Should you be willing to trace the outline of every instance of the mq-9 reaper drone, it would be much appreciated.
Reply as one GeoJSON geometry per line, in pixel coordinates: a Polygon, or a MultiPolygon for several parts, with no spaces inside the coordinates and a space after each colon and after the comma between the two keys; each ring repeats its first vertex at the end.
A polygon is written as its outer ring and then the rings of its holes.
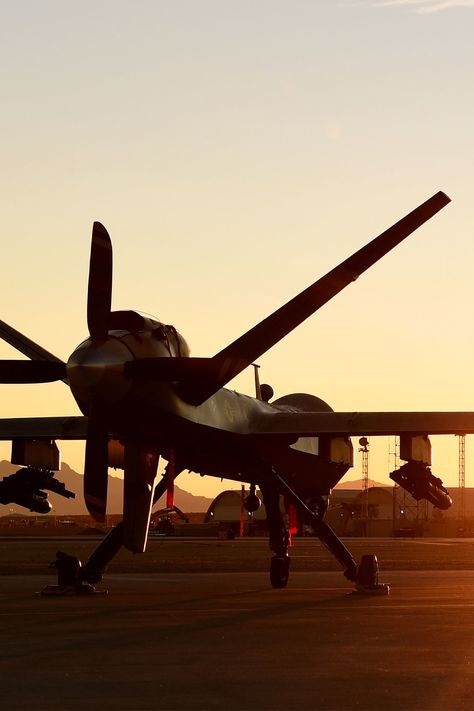
{"type": "Polygon", "coordinates": [[[76,348],[66,363],[1,321],[0,336],[32,360],[26,361],[0,361],[0,383],[33,383],[63,380],[69,387],[84,416],[0,419],[0,439],[12,440],[12,462],[24,468],[0,483],[0,503],[17,502],[42,513],[50,508],[44,489],[67,495],[53,473],[60,468],[56,439],[85,439],[84,499],[89,512],[98,523],[105,520],[109,465],[124,469],[124,498],[123,519],[105,538],[80,572],[81,580],[93,585],[122,544],[135,554],[145,551],[152,507],[181,471],[186,470],[251,484],[246,506],[251,510],[256,504],[255,488],[260,487],[266,511],[272,557],[270,571],[271,584],[278,589],[287,585],[290,561],[287,518],[281,510],[281,498],[292,507],[341,564],[347,578],[363,589],[377,589],[377,567],[373,558],[364,557],[359,566],[324,519],[331,490],[353,464],[351,436],[400,435],[404,467],[393,477],[417,498],[426,498],[443,509],[452,503],[440,480],[431,474],[429,435],[474,432],[474,413],[408,412],[336,413],[318,397],[299,393],[272,400],[271,387],[257,384],[256,398],[225,389],[225,385],[451,201],[440,191],[210,359],[190,357],[188,345],[176,328],[131,311],[112,311],[112,245],[106,229],[96,221],[93,227],[88,288],[87,315],[89,337],[76,348]],[[163,478],[156,475],[160,456],[168,462],[163,478]]]}

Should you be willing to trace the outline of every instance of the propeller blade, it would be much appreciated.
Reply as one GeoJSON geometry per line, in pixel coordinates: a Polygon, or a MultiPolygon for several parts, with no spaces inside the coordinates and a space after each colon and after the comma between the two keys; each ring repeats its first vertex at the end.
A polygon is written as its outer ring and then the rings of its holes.
{"type": "MultiPolygon", "coordinates": [[[[64,365],[62,360],[52,354],[12,327],[0,320],[0,337],[12,346],[32,360],[39,361],[47,361],[64,365]]],[[[68,380],[65,373],[61,379],[67,384],[68,380]]]]}
{"type": "Polygon", "coordinates": [[[105,521],[108,481],[108,431],[103,420],[92,410],[89,417],[86,441],[84,475],[84,497],[87,509],[93,518],[101,524],[105,521]]]}
{"type": "Polygon", "coordinates": [[[133,441],[126,441],[125,446],[124,491],[123,526],[123,545],[134,553],[141,553],[145,551],[152,507],[153,506],[159,456],[156,452],[151,451],[143,444],[133,441]]]}
{"type": "Polygon", "coordinates": [[[231,380],[342,290],[450,202],[450,198],[440,191],[325,275],[217,354],[214,358],[224,364],[218,377],[183,387],[180,391],[181,396],[190,403],[197,405],[203,402],[231,380]]]}
{"type": "Polygon", "coordinates": [[[112,247],[110,238],[107,231],[101,223],[94,222],[93,227],[90,260],[87,306],[87,319],[90,336],[95,342],[107,339],[109,325],[111,306],[112,278],[112,247]]]}
{"type": "Polygon", "coordinates": [[[124,365],[124,372],[125,376],[133,380],[154,380],[168,382],[179,381],[180,383],[185,382],[194,382],[196,379],[214,377],[218,375],[218,370],[219,362],[211,358],[173,357],[150,357],[127,362],[124,365]]]}
{"type": "Polygon", "coordinates": [[[66,368],[66,364],[60,361],[40,361],[34,360],[30,361],[14,360],[0,360],[0,383],[5,384],[44,383],[67,379],[66,368]]]}

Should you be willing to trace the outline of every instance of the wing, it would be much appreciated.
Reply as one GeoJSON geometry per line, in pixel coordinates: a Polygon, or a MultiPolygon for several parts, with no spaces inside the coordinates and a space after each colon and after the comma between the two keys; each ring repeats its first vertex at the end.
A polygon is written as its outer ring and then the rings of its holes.
{"type": "Polygon", "coordinates": [[[260,415],[251,424],[249,434],[264,437],[277,437],[283,439],[323,435],[350,436],[372,436],[414,434],[439,435],[448,434],[465,434],[474,433],[474,412],[277,412],[260,415]]]}
{"type": "Polygon", "coordinates": [[[42,463],[35,466],[29,461],[27,466],[4,478],[0,482],[0,504],[6,504],[14,503],[37,513],[46,514],[53,509],[46,493],[50,491],[67,498],[74,498],[75,494],[65,488],[65,484],[55,478],[53,471],[60,468],[54,453],[42,451],[41,441],[45,440],[68,439],[84,439],[87,427],[87,418],[82,416],[66,417],[20,418],[0,419],[0,440],[12,440],[12,462],[22,466],[26,464],[23,451],[14,451],[17,442],[22,450],[21,440],[28,442],[38,440],[40,445],[37,453],[42,463]]]}
{"type": "Polygon", "coordinates": [[[80,440],[86,438],[87,430],[88,418],[81,416],[73,416],[71,417],[50,417],[28,418],[14,418],[0,419],[0,440],[29,439],[39,439],[43,438],[71,440],[80,440]]]}

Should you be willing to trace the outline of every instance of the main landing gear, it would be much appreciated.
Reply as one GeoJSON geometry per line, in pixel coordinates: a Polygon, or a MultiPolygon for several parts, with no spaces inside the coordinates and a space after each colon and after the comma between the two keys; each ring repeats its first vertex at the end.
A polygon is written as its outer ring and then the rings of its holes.
{"type": "Polygon", "coordinates": [[[260,489],[262,493],[267,515],[267,519],[269,531],[269,544],[270,548],[275,554],[271,561],[270,572],[270,579],[271,585],[275,588],[285,588],[288,582],[289,576],[290,558],[288,554],[289,540],[289,534],[284,522],[280,509],[280,495],[279,488],[272,483],[260,483],[260,489]]]}
{"type": "Polygon", "coordinates": [[[310,509],[306,504],[277,473],[273,472],[260,486],[267,514],[270,549],[276,554],[271,561],[270,572],[270,582],[274,588],[283,588],[287,585],[289,576],[290,558],[288,554],[289,536],[279,505],[280,493],[284,495],[299,511],[303,518],[313,529],[315,533],[323,544],[342,566],[346,578],[355,583],[354,593],[359,594],[389,595],[389,585],[379,583],[378,578],[379,567],[376,555],[363,555],[360,565],[356,564],[351,554],[327,523],[323,519],[326,506],[315,506],[315,510],[310,509]]]}

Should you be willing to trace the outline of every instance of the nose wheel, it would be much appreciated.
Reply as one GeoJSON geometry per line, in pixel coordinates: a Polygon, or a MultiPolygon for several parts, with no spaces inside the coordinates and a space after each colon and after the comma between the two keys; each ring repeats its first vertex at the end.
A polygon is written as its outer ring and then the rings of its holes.
{"type": "Polygon", "coordinates": [[[275,556],[271,559],[270,572],[270,581],[273,588],[285,588],[288,582],[289,576],[290,558],[287,556],[275,556]]]}

